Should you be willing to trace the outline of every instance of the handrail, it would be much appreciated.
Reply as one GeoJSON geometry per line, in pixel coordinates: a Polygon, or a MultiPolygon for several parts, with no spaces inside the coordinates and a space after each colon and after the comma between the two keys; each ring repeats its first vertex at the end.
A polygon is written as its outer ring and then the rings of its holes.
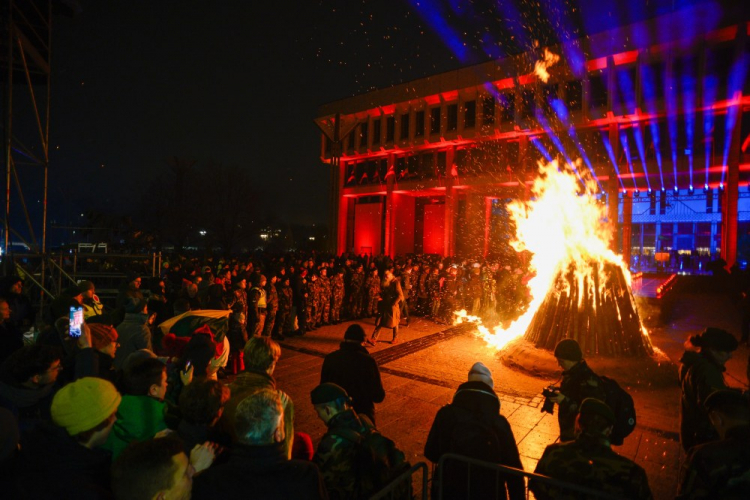
{"type": "Polygon", "coordinates": [[[386,495],[390,494],[405,481],[408,479],[411,484],[411,477],[420,469],[422,469],[422,488],[421,499],[426,500],[429,498],[428,493],[428,470],[427,465],[423,462],[418,462],[409,469],[400,475],[392,481],[385,487],[369,498],[369,500],[381,500],[389,497],[386,495]]]}
{"type": "MultiPolygon", "coordinates": [[[[497,473],[502,473],[506,475],[519,476],[534,480],[534,482],[542,483],[593,498],[605,500],[622,500],[619,496],[570,483],[546,476],[517,469],[499,464],[487,462],[457,454],[447,453],[440,457],[437,468],[440,487],[438,497],[439,500],[443,500],[443,483],[442,478],[445,468],[445,460],[451,460],[461,462],[487,469],[493,470],[497,473]]],[[[467,492],[471,485],[467,483],[467,492]]]]}

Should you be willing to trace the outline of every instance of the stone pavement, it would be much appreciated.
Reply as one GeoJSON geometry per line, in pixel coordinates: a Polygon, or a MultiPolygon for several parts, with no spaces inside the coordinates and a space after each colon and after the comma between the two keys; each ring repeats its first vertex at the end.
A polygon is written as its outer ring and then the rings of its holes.
{"type": "MultiPolygon", "coordinates": [[[[525,470],[533,471],[546,446],[558,439],[557,417],[539,411],[542,403],[541,389],[551,382],[513,371],[500,362],[495,351],[473,334],[473,328],[464,324],[454,328],[413,317],[411,327],[400,329],[399,344],[390,346],[390,330],[382,330],[379,344],[370,350],[379,363],[386,393],[386,401],[376,406],[377,426],[382,433],[395,441],[413,463],[420,461],[428,462],[423,455],[424,444],[435,415],[440,407],[450,402],[457,386],[466,380],[469,368],[476,361],[482,361],[492,370],[496,391],[501,400],[501,412],[510,422],[517,442],[525,470]]],[[[654,497],[658,499],[673,498],[677,485],[681,456],[678,434],[679,426],[679,387],[675,385],[660,389],[638,388],[630,390],[637,407],[638,425],[622,446],[615,448],[618,452],[634,460],[646,470],[654,497]]],[[[309,401],[309,393],[318,384],[323,356],[337,348],[349,323],[321,328],[302,337],[291,338],[281,342],[283,351],[275,373],[279,387],[288,393],[295,402],[295,429],[309,433],[316,445],[325,430],[309,401]]],[[[368,334],[373,330],[373,319],[361,321],[368,334]]],[[[656,344],[669,341],[663,332],[664,339],[651,335],[656,344]]]]}

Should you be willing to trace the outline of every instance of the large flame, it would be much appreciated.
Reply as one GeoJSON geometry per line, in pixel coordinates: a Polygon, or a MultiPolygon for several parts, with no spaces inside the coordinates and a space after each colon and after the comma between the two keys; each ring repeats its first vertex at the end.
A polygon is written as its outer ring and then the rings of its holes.
{"type": "Polygon", "coordinates": [[[500,350],[509,342],[525,333],[537,310],[552,287],[561,270],[573,270],[575,279],[582,285],[587,276],[591,276],[594,271],[603,272],[606,262],[620,267],[630,287],[630,273],[620,257],[608,247],[612,234],[612,225],[606,222],[606,207],[596,199],[597,183],[593,180],[583,179],[572,171],[573,165],[560,169],[556,161],[548,164],[539,164],[539,174],[531,189],[531,199],[527,201],[514,201],[507,207],[516,226],[516,239],[510,243],[517,252],[528,251],[532,254],[530,265],[532,275],[527,284],[531,298],[530,304],[525,313],[507,327],[497,326],[491,329],[482,324],[480,318],[467,316],[464,310],[456,313],[456,322],[472,321],[476,323],[482,337],[491,345],[500,350]]]}

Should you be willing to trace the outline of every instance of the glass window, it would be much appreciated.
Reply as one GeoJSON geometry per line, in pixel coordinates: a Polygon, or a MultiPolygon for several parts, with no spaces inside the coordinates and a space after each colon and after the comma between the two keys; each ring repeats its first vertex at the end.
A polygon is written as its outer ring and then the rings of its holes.
{"type": "Polygon", "coordinates": [[[494,123],[495,115],[495,98],[492,96],[487,96],[482,99],[482,109],[483,125],[490,125],[494,123]]]}
{"type": "Polygon", "coordinates": [[[515,111],[515,94],[512,92],[504,92],[499,96],[501,107],[501,120],[504,122],[508,122],[512,123],[515,119],[514,115],[515,111]]]}
{"type": "Polygon", "coordinates": [[[590,100],[589,98],[590,108],[598,108],[607,106],[608,91],[607,90],[606,71],[600,70],[589,75],[590,100]]]}
{"type": "Polygon", "coordinates": [[[377,119],[373,120],[373,142],[372,140],[373,145],[379,145],[381,140],[381,119],[377,119]]]}
{"type": "Polygon", "coordinates": [[[360,148],[365,148],[367,147],[368,135],[368,124],[369,123],[365,122],[360,125],[360,142],[359,144],[360,148]]]}
{"type": "Polygon", "coordinates": [[[583,87],[582,82],[578,80],[566,82],[566,98],[568,107],[571,111],[578,110],[582,110],[583,87]]]}
{"type": "Polygon", "coordinates": [[[394,116],[388,116],[386,120],[386,142],[394,142],[395,117],[394,116]]]}

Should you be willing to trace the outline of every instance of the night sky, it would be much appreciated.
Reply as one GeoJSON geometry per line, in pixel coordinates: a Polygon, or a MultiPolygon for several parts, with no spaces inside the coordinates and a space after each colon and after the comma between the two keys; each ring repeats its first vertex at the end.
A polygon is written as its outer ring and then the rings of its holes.
{"type": "MultiPolygon", "coordinates": [[[[262,1],[80,0],[82,11],[72,18],[58,17],[54,19],[50,189],[50,220],[58,224],[76,223],[82,209],[134,214],[142,193],[156,176],[167,173],[167,160],[175,156],[200,163],[214,162],[248,168],[256,182],[247,189],[259,198],[260,217],[273,213],[282,221],[307,224],[327,222],[328,173],[318,158],[320,134],[313,120],[321,104],[527,49],[537,40],[544,44],[592,33],[702,1],[643,0],[635,1],[593,0],[529,1],[392,0],[268,2],[262,1]]],[[[16,118],[16,130],[33,130],[24,117],[16,118]]],[[[24,182],[32,182],[34,174],[24,173],[24,182]]]]}

